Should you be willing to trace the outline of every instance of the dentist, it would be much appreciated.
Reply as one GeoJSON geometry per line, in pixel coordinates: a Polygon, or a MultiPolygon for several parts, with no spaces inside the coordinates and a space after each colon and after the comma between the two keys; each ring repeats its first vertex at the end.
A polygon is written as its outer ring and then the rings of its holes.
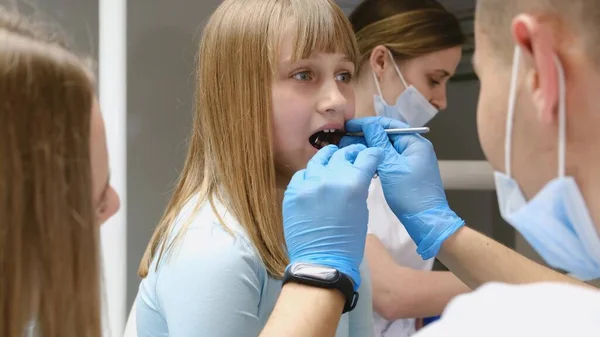
{"type": "MultiPolygon", "coordinates": [[[[497,171],[495,175],[501,215],[523,235],[551,266],[565,270],[570,276],[560,274],[533,262],[467,227],[462,219],[450,209],[446,200],[433,147],[427,140],[418,136],[392,137],[390,143],[382,128],[397,126],[395,121],[376,117],[352,121],[346,126],[349,131],[364,130],[367,145],[384,149],[384,159],[378,170],[386,200],[417,246],[417,252],[424,258],[437,255],[463,282],[472,287],[491,282],[469,294],[460,296],[450,302],[441,319],[422,330],[415,336],[598,336],[600,329],[600,291],[580,281],[600,277],[600,154],[600,117],[598,113],[600,78],[599,47],[600,1],[582,0],[575,4],[548,0],[478,0],[475,21],[476,50],[473,61],[481,83],[478,111],[478,130],[485,155],[497,171]]],[[[290,317],[272,315],[271,325],[300,320],[307,324],[324,319],[326,312],[300,307],[295,308],[301,315],[290,317]]],[[[349,227],[330,233],[341,241],[363,230],[349,227]]],[[[280,298],[281,307],[291,304],[298,293],[291,290],[280,298]]],[[[300,224],[285,224],[300,232],[300,224]]],[[[356,142],[347,138],[344,145],[356,142]]]]}

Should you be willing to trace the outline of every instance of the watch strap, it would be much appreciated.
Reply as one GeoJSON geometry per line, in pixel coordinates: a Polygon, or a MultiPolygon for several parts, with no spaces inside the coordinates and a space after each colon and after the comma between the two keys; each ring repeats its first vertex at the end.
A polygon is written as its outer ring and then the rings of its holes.
{"type": "Polygon", "coordinates": [[[354,290],[354,284],[350,277],[341,272],[337,271],[337,277],[333,280],[326,280],[309,275],[300,275],[290,272],[291,268],[287,268],[283,278],[283,284],[290,282],[298,283],[310,286],[328,289],[338,289],[344,296],[346,300],[344,306],[343,313],[351,311],[356,307],[359,297],[359,293],[354,290]]]}

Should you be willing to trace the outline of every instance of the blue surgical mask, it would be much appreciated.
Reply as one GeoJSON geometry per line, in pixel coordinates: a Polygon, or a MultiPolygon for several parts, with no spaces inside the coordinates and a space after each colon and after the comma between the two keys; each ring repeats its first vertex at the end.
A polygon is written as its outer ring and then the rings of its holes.
{"type": "Polygon", "coordinates": [[[378,92],[374,97],[374,107],[376,112],[379,116],[383,116],[399,120],[407,124],[412,127],[421,127],[427,124],[438,112],[438,110],[412,85],[408,86],[400,71],[398,66],[395,62],[393,56],[388,49],[388,53],[394,65],[396,71],[405,88],[404,92],[398,96],[395,105],[389,105],[383,98],[380,86],[377,77],[373,71],[373,75],[378,92]]]}
{"type": "Polygon", "coordinates": [[[600,277],[600,239],[583,197],[574,178],[570,176],[565,176],[566,127],[565,82],[564,71],[560,61],[555,56],[555,63],[559,77],[558,136],[558,176],[545,185],[531,200],[527,201],[517,183],[511,176],[511,152],[513,124],[520,53],[520,49],[516,47],[514,56],[506,126],[505,155],[505,173],[495,172],[495,180],[501,216],[523,236],[550,266],[561,269],[582,280],[590,280],[600,277]]]}

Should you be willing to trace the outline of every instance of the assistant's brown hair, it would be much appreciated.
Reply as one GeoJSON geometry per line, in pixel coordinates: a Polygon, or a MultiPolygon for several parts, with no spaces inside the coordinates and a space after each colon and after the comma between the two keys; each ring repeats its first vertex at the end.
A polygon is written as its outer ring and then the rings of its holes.
{"type": "Polygon", "coordinates": [[[99,266],[99,229],[96,224],[92,205],[90,163],[90,122],[94,96],[93,76],[86,62],[69,51],[63,43],[40,27],[38,23],[0,7],[0,335],[4,337],[26,337],[28,326],[35,325],[35,335],[46,337],[101,337],[99,266]]]}
{"type": "Polygon", "coordinates": [[[361,56],[361,64],[369,59],[374,48],[380,45],[386,46],[398,61],[405,60],[425,55],[434,52],[462,45],[466,40],[457,18],[436,1],[430,0],[365,0],[350,14],[350,21],[353,26],[361,56]]]}

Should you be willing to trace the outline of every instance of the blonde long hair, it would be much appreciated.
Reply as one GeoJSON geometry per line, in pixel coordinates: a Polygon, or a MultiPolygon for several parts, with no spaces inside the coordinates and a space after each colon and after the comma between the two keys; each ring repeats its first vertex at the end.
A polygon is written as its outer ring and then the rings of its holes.
{"type": "Polygon", "coordinates": [[[139,275],[145,277],[155,256],[159,254],[158,260],[170,250],[187,229],[185,225],[170,244],[165,244],[177,216],[186,202],[194,195],[199,195],[199,203],[208,200],[213,205],[215,195],[221,200],[244,228],[270,274],[281,278],[288,261],[283,234],[281,207],[281,197],[276,188],[276,171],[272,146],[272,132],[271,83],[278,60],[279,44],[292,28],[294,45],[293,58],[306,58],[315,52],[344,52],[356,63],[359,54],[351,26],[343,13],[336,4],[328,0],[225,0],[213,14],[204,29],[198,55],[196,110],[189,150],[183,171],[164,215],[156,229],[140,264],[139,275]]]}
{"type": "Polygon", "coordinates": [[[63,337],[68,336],[101,337],[100,300],[99,232],[92,203],[90,155],[90,124],[94,95],[93,76],[86,62],[72,54],[55,36],[48,35],[46,29],[0,6],[0,335],[4,337],[22,337],[28,335],[28,326],[33,322],[36,335],[47,337],[63,337]]]}

